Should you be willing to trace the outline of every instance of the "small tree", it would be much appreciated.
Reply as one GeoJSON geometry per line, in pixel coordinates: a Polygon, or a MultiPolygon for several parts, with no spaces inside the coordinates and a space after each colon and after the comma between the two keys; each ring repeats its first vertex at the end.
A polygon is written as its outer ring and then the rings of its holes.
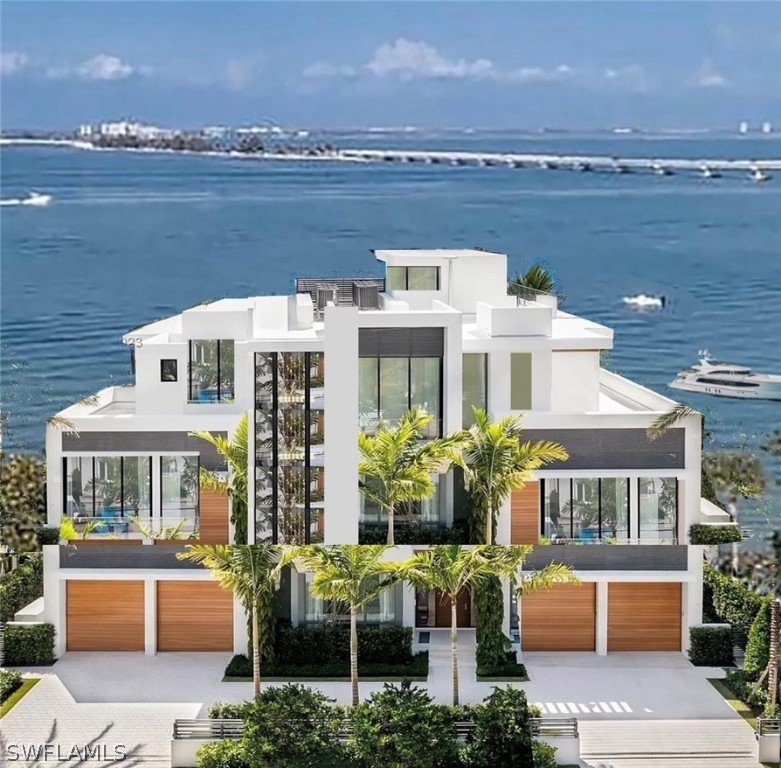
{"type": "Polygon", "coordinates": [[[274,642],[271,638],[260,638],[261,613],[265,610],[273,609],[273,603],[269,598],[278,588],[282,570],[289,562],[291,553],[278,546],[266,544],[244,545],[190,545],[187,551],[176,554],[179,560],[191,560],[210,570],[221,587],[231,591],[242,604],[247,614],[251,616],[251,630],[253,673],[253,689],[255,697],[260,696],[260,671],[261,647],[264,642],[274,642]]]}
{"type": "Polygon", "coordinates": [[[189,434],[210,443],[225,460],[229,470],[229,479],[202,467],[200,477],[201,487],[228,494],[231,505],[231,520],[234,530],[234,543],[239,544],[247,544],[247,533],[248,501],[248,469],[249,465],[248,448],[248,418],[245,413],[240,419],[236,426],[232,440],[213,434],[207,430],[198,430],[189,434]]]}
{"type": "Polygon", "coordinates": [[[533,766],[533,742],[529,718],[529,711],[525,693],[510,686],[506,688],[493,687],[491,695],[482,704],[472,709],[472,717],[475,723],[474,737],[468,752],[470,764],[495,768],[516,768],[520,766],[533,766]]]}
{"type": "Polygon", "coordinates": [[[484,670],[501,665],[511,647],[510,641],[503,631],[504,608],[501,581],[498,577],[492,576],[487,578],[474,589],[474,603],[476,611],[476,639],[477,643],[476,656],[478,670],[484,670]]]}
{"type": "Polygon", "coordinates": [[[353,707],[359,703],[357,617],[360,610],[387,589],[393,581],[392,568],[382,557],[387,547],[383,545],[346,545],[326,547],[321,545],[310,545],[296,549],[297,562],[303,569],[314,574],[310,588],[313,595],[321,599],[344,604],[349,608],[350,620],[350,670],[353,707]]]}

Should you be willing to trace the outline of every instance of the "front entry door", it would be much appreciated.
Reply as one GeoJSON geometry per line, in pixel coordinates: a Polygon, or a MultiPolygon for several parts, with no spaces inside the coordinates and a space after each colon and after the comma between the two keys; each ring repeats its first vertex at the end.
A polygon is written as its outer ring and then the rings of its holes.
{"type": "MultiPolygon", "coordinates": [[[[467,628],[471,627],[471,591],[467,588],[463,588],[459,593],[456,600],[457,626],[460,628],[467,628]]],[[[436,620],[435,627],[451,627],[451,607],[450,600],[446,598],[442,599],[441,593],[437,590],[434,596],[436,608],[435,615],[436,620]]]]}

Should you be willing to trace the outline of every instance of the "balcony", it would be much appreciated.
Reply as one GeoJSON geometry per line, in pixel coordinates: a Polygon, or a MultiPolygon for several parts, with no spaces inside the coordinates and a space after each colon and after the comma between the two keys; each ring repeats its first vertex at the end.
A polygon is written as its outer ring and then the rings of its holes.
{"type": "Polygon", "coordinates": [[[111,541],[174,540],[198,540],[199,518],[196,509],[191,514],[170,516],[122,516],[118,508],[107,506],[93,516],[82,514],[68,516],[78,538],[73,541],[111,541]]]}
{"type": "Polygon", "coordinates": [[[117,547],[107,543],[75,541],[68,545],[60,546],[59,551],[60,568],[67,569],[77,568],[102,569],[202,569],[200,565],[191,561],[178,560],[176,554],[186,549],[186,543],[166,542],[168,546],[143,546],[117,547]]]}
{"type": "Polygon", "coordinates": [[[686,571],[688,567],[688,547],[681,545],[672,545],[662,546],[651,544],[638,544],[631,546],[563,546],[553,544],[535,546],[527,559],[524,568],[530,570],[542,568],[552,562],[567,565],[578,571],[686,571]]]}
{"type": "MultiPolygon", "coordinates": [[[[391,429],[396,428],[400,424],[401,419],[384,419],[378,415],[376,411],[369,413],[363,413],[359,415],[359,430],[365,434],[372,435],[376,434],[381,425],[391,429]]],[[[433,439],[442,436],[443,420],[438,418],[433,418],[423,429],[423,437],[426,439],[433,439]]]]}

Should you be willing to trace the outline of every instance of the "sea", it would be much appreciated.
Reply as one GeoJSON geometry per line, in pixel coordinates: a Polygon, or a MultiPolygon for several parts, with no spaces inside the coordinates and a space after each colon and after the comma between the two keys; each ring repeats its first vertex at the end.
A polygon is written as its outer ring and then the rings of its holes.
{"type": "MultiPolygon", "coordinates": [[[[706,413],[710,449],[745,448],[761,456],[767,475],[767,493],[760,502],[741,502],[741,524],[759,539],[781,524],[781,460],[764,454],[758,446],[781,422],[781,402],[737,401],[667,389],[676,372],[696,362],[699,349],[763,372],[781,373],[781,176],[759,185],[742,172],[710,180],[690,172],[665,177],[644,173],[581,173],[569,170],[320,161],[278,161],[190,155],[5,146],[0,163],[0,196],[4,202],[22,200],[33,191],[53,196],[49,206],[3,205],[0,209],[0,306],[5,450],[43,451],[46,418],[67,404],[108,385],[131,381],[129,352],[120,339],[127,330],[212,298],[291,292],[294,276],[377,275],[382,271],[370,252],[373,248],[480,247],[508,254],[511,273],[539,261],[550,268],[566,293],[564,308],[612,327],[616,344],[606,363],[608,368],[706,413]],[[667,297],[663,311],[640,312],[629,309],[621,298],[639,292],[667,297]]],[[[308,142],[326,141],[338,147],[518,152],[619,157],[781,159],[781,136],[698,134],[667,135],[546,133],[432,132],[406,130],[309,135],[308,142]]]]}

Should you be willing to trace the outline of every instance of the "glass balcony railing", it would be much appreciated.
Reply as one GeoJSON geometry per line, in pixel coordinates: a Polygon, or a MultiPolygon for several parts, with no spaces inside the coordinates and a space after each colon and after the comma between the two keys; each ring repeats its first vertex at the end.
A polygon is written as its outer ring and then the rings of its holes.
{"type": "Polygon", "coordinates": [[[116,539],[131,540],[185,540],[198,538],[199,517],[196,513],[165,516],[123,516],[110,508],[106,508],[94,516],[82,515],[67,518],[72,522],[72,532],[75,536],[74,540],[95,539],[112,540],[116,539]]]}

